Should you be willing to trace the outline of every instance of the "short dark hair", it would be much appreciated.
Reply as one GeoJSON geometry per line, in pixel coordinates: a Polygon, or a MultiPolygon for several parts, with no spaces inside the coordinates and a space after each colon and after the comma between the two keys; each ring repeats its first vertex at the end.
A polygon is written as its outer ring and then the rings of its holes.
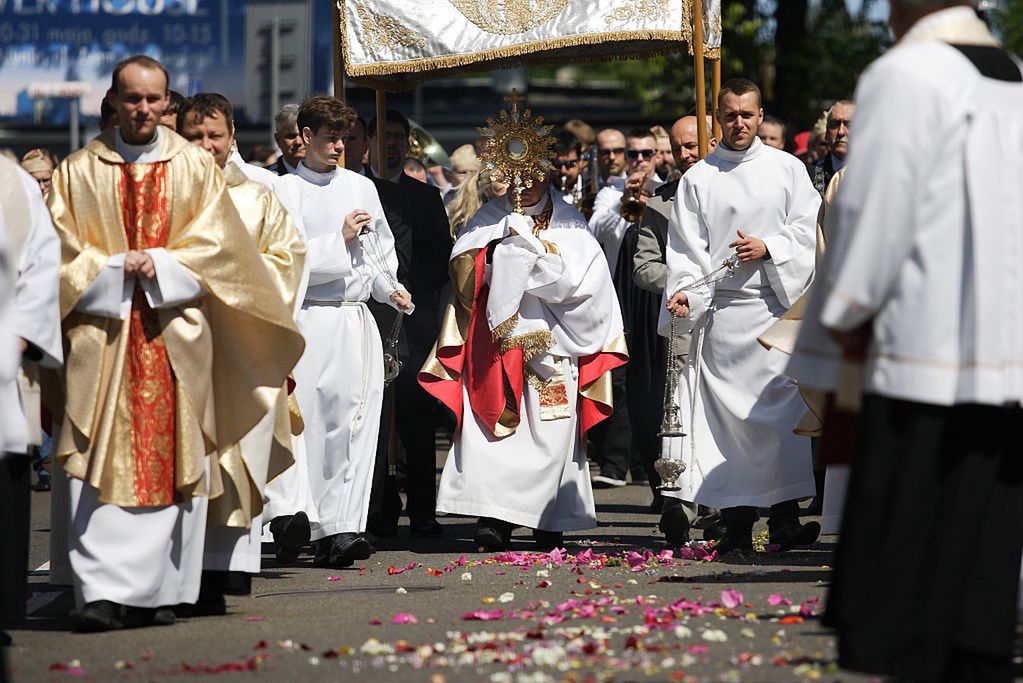
{"type": "MultiPolygon", "coordinates": [[[[396,109],[387,109],[385,112],[385,123],[401,123],[406,137],[410,137],[411,129],[410,122],[406,116],[396,109]]],[[[376,137],[377,116],[374,116],[370,121],[367,130],[369,137],[376,137]]]]}
{"type": "Polygon", "coordinates": [[[760,88],[753,82],[744,78],[733,78],[725,81],[721,86],[718,97],[718,111],[722,109],[723,99],[726,94],[732,94],[738,96],[744,95],[752,92],[756,94],[758,107],[762,107],[762,98],[760,88]]]}
{"type": "Polygon", "coordinates": [[[176,114],[180,109],[185,99],[180,93],[174,90],[168,90],[169,98],[169,105],[164,111],[164,115],[176,114]]]}
{"type": "Polygon", "coordinates": [[[787,140],[787,127],[784,122],[776,117],[769,115],[765,115],[762,124],[773,124],[779,126],[781,130],[781,136],[783,140],[787,140]]]}
{"type": "Polygon", "coordinates": [[[575,134],[567,130],[561,130],[555,134],[555,141],[553,145],[553,150],[556,155],[564,155],[574,150],[580,156],[582,146],[575,134]]]}
{"type": "Polygon", "coordinates": [[[656,135],[648,128],[632,128],[626,136],[626,140],[631,139],[641,139],[650,138],[656,141],[656,135]]]}
{"type": "Polygon", "coordinates": [[[158,61],[146,55],[139,54],[125,59],[118,63],[113,70],[110,90],[117,93],[119,85],[119,77],[124,68],[130,65],[135,65],[149,69],[157,69],[161,71],[165,78],[165,92],[169,92],[169,74],[165,67],[158,61]]]}
{"type": "Polygon", "coordinates": [[[325,127],[330,130],[345,131],[350,129],[357,116],[355,110],[345,104],[341,99],[332,96],[321,95],[308,98],[300,105],[297,118],[297,123],[300,133],[307,127],[315,134],[325,127]]]}
{"type": "Polygon", "coordinates": [[[356,113],[355,121],[353,121],[352,128],[357,123],[361,125],[363,132],[364,136],[369,137],[369,129],[366,120],[360,114],[356,113]]]}
{"type": "Polygon", "coordinates": [[[116,110],[105,97],[101,100],[100,115],[100,120],[102,124],[108,123],[116,114],[116,110]]]}
{"type": "Polygon", "coordinates": [[[180,132],[191,118],[201,121],[206,118],[215,118],[218,113],[227,121],[229,130],[234,130],[233,107],[227,98],[217,93],[199,93],[187,99],[184,99],[177,113],[177,127],[180,132]]]}

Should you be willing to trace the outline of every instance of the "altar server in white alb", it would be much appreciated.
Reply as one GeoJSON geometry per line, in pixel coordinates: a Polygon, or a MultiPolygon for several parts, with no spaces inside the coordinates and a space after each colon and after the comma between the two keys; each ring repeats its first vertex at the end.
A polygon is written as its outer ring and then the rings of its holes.
{"type": "MultiPolygon", "coordinates": [[[[1016,597],[1023,540],[1023,470],[1019,434],[1023,418],[1023,88],[1023,61],[1004,50],[967,3],[892,0],[890,22],[899,42],[865,71],[857,88],[856,131],[845,176],[832,209],[839,228],[827,251],[789,370],[803,384],[844,393],[837,362],[820,363],[820,335],[829,333],[841,342],[847,357],[863,358],[862,395],[846,504],[825,621],[837,630],[839,661],[846,668],[897,678],[932,681],[1011,682],[1018,618],[1016,597]]],[[[824,422],[825,442],[834,423],[824,422]]]]}
{"type": "Polygon", "coordinates": [[[410,293],[398,282],[394,241],[373,183],[369,179],[338,166],[344,139],[357,114],[336,97],[318,96],[306,100],[299,109],[298,124],[305,141],[306,155],[295,173],[281,178],[285,205],[299,216],[307,242],[308,286],[298,320],[307,341],[306,351],[295,370],[296,394],[303,419],[309,486],[317,514],[311,538],[316,542],[316,566],[344,567],[369,556],[373,550],[365,535],[384,384],[382,339],[365,303],[371,297],[409,314],[413,309],[410,293]]]}
{"type": "MultiPolygon", "coordinates": [[[[813,277],[817,217],[820,201],[804,167],[795,157],[762,144],[756,133],[763,118],[759,88],[747,79],[732,79],[721,87],[719,105],[722,140],[713,153],[693,166],[682,179],[671,220],[667,256],[667,307],[660,319],[661,334],[668,333],[669,310],[689,318],[693,331],[690,353],[679,386],[681,414],[687,437],[681,440],[686,469],[679,480],[681,499],[721,509],[726,532],[717,544],[721,553],[752,548],[751,532],[759,507],[772,507],[768,524],[772,543],[785,549],[815,541],[820,529],[815,522],[800,526],[797,499],[815,495],[809,439],[792,433],[807,409],[795,385],[782,374],[787,356],[764,349],[756,339],[798,299],[813,277]],[[724,261],[737,252],[741,262],[733,273],[687,293],[679,289],[713,274],[724,261]]],[[[672,447],[677,449],[680,439],[671,439],[672,447]]]]}
{"type": "MultiPolygon", "coordinates": [[[[507,547],[514,526],[531,527],[541,548],[560,546],[563,533],[597,526],[584,442],[586,431],[612,413],[610,370],[628,361],[621,314],[604,255],[578,210],[550,194],[546,178],[521,193],[522,214],[513,210],[514,187],[502,198],[486,204],[476,214],[453,246],[450,268],[453,290],[436,347],[419,374],[420,384],[453,411],[459,425],[442,474],[437,501],[438,512],[480,517],[475,539],[476,547],[487,552],[507,547]]],[[[501,165],[501,150],[495,145],[483,155],[501,165]]]]}
{"type": "Polygon", "coordinates": [[[58,294],[59,288],[60,244],[35,179],[9,159],[0,158],[0,229],[10,250],[0,265],[10,269],[14,281],[0,283],[4,295],[12,300],[11,316],[0,321],[6,343],[14,342],[14,349],[0,349],[8,366],[0,375],[0,516],[5,526],[5,546],[0,563],[0,625],[19,623],[24,617],[29,540],[30,494],[30,449],[41,443],[41,409],[38,376],[40,368],[58,368],[63,361],[58,294]]]}

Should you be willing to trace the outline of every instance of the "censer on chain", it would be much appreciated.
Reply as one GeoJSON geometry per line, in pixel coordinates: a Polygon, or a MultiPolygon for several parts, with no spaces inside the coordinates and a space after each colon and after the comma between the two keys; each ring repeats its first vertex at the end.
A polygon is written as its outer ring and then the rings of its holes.
{"type": "Polygon", "coordinates": [[[384,342],[383,364],[384,368],[384,386],[386,387],[392,383],[398,376],[403,366],[402,362],[399,358],[397,349],[398,345],[400,332],[405,314],[399,311],[396,316],[389,335],[384,342]]]}
{"type": "Polygon", "coordinates": [[[682,459],[673,457],[670,438],[685,438],[680,416],[680,408],[676,399],[678,377],[674,367],[678,315],[672,312],[670,320],[670,334],[668,340],[666,355],[666,374],[662,404],[663,412],[661,429],[658,435],[662,440],[662,449],[661,456],[653,465],[662,482],[658,489],[666,491],[680,491],[677,481],[686,468],[682,459]]]}
{"type": "MultiPolygon", "coordinates": [[[[661,457],[654,462],[654,469],[663,481],[658,489],[666,491],[680,491],[677,480],[687,467],[681,457],[681,444],[678,452],[680,457],[674,457],[670,439],[675,438],[681,439],[685,437],[680,415],[681,410],[676,399],[678,383],[678,374],[674,369],[674,364],[678,316],[672,311],[667,345],[665,387],[662,403],[663,411],[661,430],[658,435],[662,440],[662,448],[661,457]]],[[[733,253],[719,268],[699,280],[679,288],[676,292],[689,292],[713,283],[732,274],[740,264],[738,253],[733,253]]],[[[701,362],[697,357],[696,362],[701,362]]]]}

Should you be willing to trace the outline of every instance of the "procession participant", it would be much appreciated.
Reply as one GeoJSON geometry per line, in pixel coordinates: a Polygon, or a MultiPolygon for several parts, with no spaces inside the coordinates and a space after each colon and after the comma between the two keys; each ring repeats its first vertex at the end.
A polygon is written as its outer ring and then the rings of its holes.
{"type": "MultiPolygon", "coordinates": [[[[418,536],[440,536],[444,530],[435,518],[437,490],[436,475],[436,436],[438,416],[437,402],[418,385],[415,372],[426,360],[438,336],[442,308],[441,291],[448,279],[447,263],[452,243],[447,215],[443,203],[435,189],[416,181],[400,171],[400,160],[408,156],[410,127],[407,118],[397,110],[390,109],[385,111],[386,171],[383,175],[398,187],[405,198],[407,222],[411,225],[412,257],[408,278],[409,289],[415,294],[417,306],[405,323],[409,370],[399,374],[396,380],[396,411],[401,417],[395,424],[404,450],[407,509],[411,534],[418,536]]],[[[369,123],[372,167],[377,168],[376,118],[369,123]]]]}
{"type": "Polygon", "coordinates": [[[603,255],[578,211],[550,194],[546,176],[551,168],[541,126],[516,118],[519,97],[512,93],[512,123],[496,123],[485,131],[484,168],[500,177],[519,177],[518,185],[480,209],[453,246],[450,268],[454,295],[445,312],[441,335],[418,377],[424,388],[454,412],[458,425],[441,478],[437,512],[478,516],[474,542],[482,552],[507,548],[514,526],[530,527],[540,548],[560,547],[563,532],[596,527],[596,517],[583,441],[588,430],[612,412],[609,371],[627,362],[619,308],[603,255]],[[506,137],[527,139],[525,158],[512,157],[495,139],[506,137]]]}
{"type": "Polygon", "coordinates": [[[173,90],[168,90],[169,97],[167,106],[160,117],[160,125],[164,126],[177,133],[178,114],[185,97],[173,90]]]}
{"type": "MultiPolygon", "coordinates": [[[[283,386],[278,392],[273,409],[238,443],[220,451],[218,458],[225,493],[209,502],[203,576],[199,608],[215,612],[224,611],[224,593],[248,594],[252,575],[260,572],[263,498],[266,484],[292,465],[291,428],[287,387],[283,386]]],[[[270,188],[249,179],[235,163],[229,161],[234,147],[233,107],[227,99],[216,93],[200,93],[184,101],[179,109],[177,129],[186,140],[210,153],[223,172],[229,196],[258,250],[279,297],[289,310],[295,310],[295,300],[302,280],[305,248],[294,225],[270,188]]],[[[308,542],[308,531],[303,538],[295,539],[299,547],[308,542]]]]}
{"type": "Polygon", "coordinates": [[[305,148],[301,132],[296,121],[300,105],[294,104],[287,104],[276,114],[274,119],[275,127],[274,139],[282,153],[270,170],[281,176],[295,172],[299,162],[305,157],[305,148]]]}
{"type": "Polygon", "coordinates": [[[581,175],[582,163],[581,153],[582,147],[578,139],[570,132],[566,130],[556,134],[553,149],[556,156],[554,163],[555,171],[551,176],[550,181],[553,193],[574,207],[578,207],[585,191],[581,175]]]}
{"type": "MultiPolygon", "coordinates": [[[[1023,461],[1019,460],[1018,429],[1023,417],[1023,350],[1018,312],[1023,306],[1023,279],[1018,268],[1023,247],[1023,209],[1019,201],[1019,179],[1023,174],[1023,70],[1018,58],[1004,50],[967,2],[892,0],[890,22],[898,43],[864,72],[857,89],[856,136],[835,206],[839,234],[830,244],[789,372],[804,383],[861,398],[848,491],[825,622],[837,630],[839,663],[845,668],[899,678],[933,681],[1012,681],[1017,599],[1023,532],[1023,461]],[[862,390],[843,392],[837,363],[813,363],[810,333],[823,328],[844,344],[846,357],[863,357],[862,390]],[[926,109],[925,126],[917,115],[926,109]]],[[[825,443],[834,424],[825,422],[825,443]]]]}
{"type": "Polygon", "coordinates": [[[77,628],[86,632],[173,621],[172,605],[195,602],[199,594],[207,499],[223,492],[218,468],[208,468],[206,454],[239,441],[270,409],[277,390],[302,352],[303,341],[228,196],[214,159],[158,123],[168,99],[166,69],[147,56],[134,56],[115,66],[108,96],[121,122],[66,159],[55,172],[48,205],[62,245],[61,311],[68,348],[59,436],[53,455],[70,479],[70,563],[74,575],[77,628]]]}
{"type": "Polygon", "coordinates": [[[784,151],[786,144],[786,128],[784,123],[780,120],[772,116],[765,115],[764,120],[758,130],[758,136],[765,145],[784,151]]]}
{"type": "Polygon", "coordinates": [[[37,182],[38,188],[44,198],[49,192],[51,185],[51,181],[54,169],[54,163],[44,149],[36,148],[26,153],[21,160],[21,167],[37,182]]]}
{"type": "Polygon", "coordinates": [[[612,183],[615,178],[624,181],[626,175],[626,166],[625,153],[626,139],[624,134],[618,129],[607,128],[600,131],[596,136],[597,157],[599,171],[598,188],[602,188],[612,183]]]}
{"type": "MultiPolygon", "coordinates": [[[[626,230],[637,221],[649,196],[648,180],[654,177],[654,164],[657,148],[654,133],[647,129],[635,129],[627,136],[625,153],[627,180],[614,182],[601,189],[596,198],[588,227],[604,250],[622,310],[627,337],[631,332],[632,307],[642,304],[643,294],[636,290],[632,276],[631,254],[626,254],[624,263],[619,262],[626,230]],[[627,202],[635,202],[632,211],[637,215],[627,217],[625,207],[627,202]]],[[[614,414],[594,431],[595,458],[600,465],[600,473],[592,478],[595,487],[619,487],[626,485],[626,476],[632,471],[633,482],[648,478],[642,466],[642,457],[634,447],[632,421],[628,408],[626,371],[623,367],[612,374],[614,389],[614,414]]],[[[651,359],[641,349],[634,361],[647,366],[651,359]]]]}
{"type": "MultiPolygon", "coordinates": [[[[659,187],[648,201],[640,222],[626,232],[622,251],[631,259],[632,277],[635,285],[633,323],[629,340],[632,358],[627,368],[627,393],[634,430],[633,435],[634,450],[640,454],[654,497],[650,510],[661,514],[660,527],[669,546],[676,547],[687,540],[690,526],[697,519],[698,505],[675,498],[663,498],[659,489],[661,481],[652,465],[659,456],[661,443],[658,437],[662,420],[666,345],[656,332],[658,319],[667,276],[666,253],[669,221],[680,181],[676,180],[659,187]],[[637,363],[637,349],[641,347],[647,349],[649,357],[645,363],[637,363]]],[[[670,127],[669,136],[676,167],[684,174],[699,160],[697,118],[685,115],[670,127]]],[[[689,334],[676,341],[677,371],[681,370],[689,350],[689,334]]],[[[711,152],[716,147],[717,141],[713,138],[709,140],[711,152]]]]}
{"type": "Polygon", "coordinates": [[[816,216],[821,201],[798,158],[764,145],[756,135],[763,116],[759,88],[747,79],[731,79],[722,86],[718,105],[723,138],[713,153],[693,166],[682,179],[672,217],[667,256],[667,306],[661,320],[662,335],[668,333],[668,310],[688,319],[694,327],[690,353],[679,389],[679,402],[688,438],[670,441],[675,448],[681,440],[686,469],[678,480],[681,491],[665,494],[720,509],[725,531],[717,546],[722,554],[735,550],[751,550],[756,508],[772,506],[768,524],[771,542],[785,549],[814,542],[820,530],[816,522],[800,525],[797,499],[815,494],[809,439],[791,432],[806,410],[797,388],[781,375],[786,357],[768,352],[756,340],[803,293],[813,274],[816,216]],[[688,293],[679,288],[712,275],[735,252],[741,261],[732,274],[688,293]]]}
{"type": "Polygon", "coordinates": [[[372,181],[338,165],[346,135],[357,115],[338,98],[317,95],[304,101],[296,118],[305,145],[305,156],[294,173],[285,177],[283,187],[305,230],[310,282],[297,320],[309,344],[295,370],[296,395],[303,420],[309,484],[318,517],[311,539],[317,541],[314,565],[343,567],[368,557],[373,550],[365,536],[384,385],[383,351],[380,336],[365,303],[371,297],[400,311],[412,312],[411,296],[398,279],[394,241],[372,181]]]}
{"type": "Polygon", "coordinates": [[[824,140],[828,151],[813,166],[810,170],[812,181],[819,194],[823,197],[832,178],[843,166],[848,149],[849,135],[855,108],[854,102],[850,100],[842,100],[833,104],[826,114],[824,140]]]}
{"type": "Polygon", "coordinates": [[[11,309],[3,325],[5,334],[13,334],[18,365],[0,374],[0,519],[4,519],[7,542],[0,565],[0,625],[15,625],[24,619],[29,540],[30,496],[30,449],[41,444],[39,368],[58,368],[63,360],[58,296],[60,260],[60,245],[36,180],[11,160],[0,156],[0,220],[7,253],[2,256],[4,270],[14,275],[9,290],[4,282],[5,293],[11,297],[11,309]]]}

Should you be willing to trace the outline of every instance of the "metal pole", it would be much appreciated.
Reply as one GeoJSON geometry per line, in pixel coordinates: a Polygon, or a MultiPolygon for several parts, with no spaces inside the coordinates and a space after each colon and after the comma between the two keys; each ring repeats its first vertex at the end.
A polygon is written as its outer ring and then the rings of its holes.
{"type": "Polygon", "coordinates": [[[706,119],[707,108],[706,103],[706,91],[704,61],[704,41],[702,0],[692,0],[692,13],[693,25],[692,29],[695,75],[695,83],[697,107],[698,147],[699,158],[707,156],[709,150],[706,119]]]}
{"type": "Polygon", "coordinates": [[[713,137],[720,142],[721,136],[721,129],[720,122],[718,118],[718,102],[721,85],[721,60],[719,56],[719,59],[713,61],[712,80],[712,99],[711,106],[713,122],[713,137]]]}
{"type": "Polygon", "coordinates": [[[72,97],[70,100],[70,120],[69,124],[70,130],[70,148],[72,152],[78,150],[80,146],[79,97],[72,97]]]}
{"type": "Polygon", "coordinates": [[[270,76],[270,114],[269,114],[271,133],[271,140],[275,132],[274,128],[274,118],[280,109],[279,93],[280,87],[280,65],[281,57],[280,34],[280,18],[276,16],[271,21],[271,53],[270,76]]]}
{"type": "Polygon", "coordinates": [[[377,146],[376,150],[377,168],[376,167],[378,177],[382,179],[388,180],[386,162],[386,92],[379,88],[375,90],[376,102],[376,130],[377,146]]]}

